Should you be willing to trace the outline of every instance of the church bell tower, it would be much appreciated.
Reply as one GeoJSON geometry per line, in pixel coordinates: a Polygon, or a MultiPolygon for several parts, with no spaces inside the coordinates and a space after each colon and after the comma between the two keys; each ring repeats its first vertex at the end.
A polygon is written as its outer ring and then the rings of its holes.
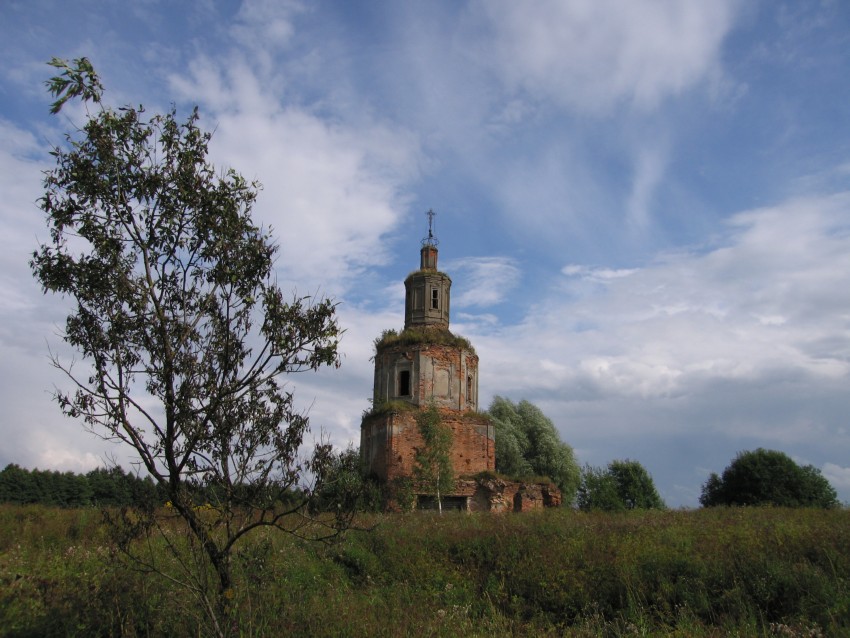
{"type": "MultiPolygon", "coordinates": [[[[438,269],[438,241],[434,235],[434,211],[428,211],[428,234],[421,243],[419,268],[405,279],[405,323],[402,332],[387,331],[376,341],[372,409],[363,419],[361,426],[361,457],[368,473],[385,482],[413,476],[416,448],[422,444],[416,423],[416,413],[433,405],[439,410],[443,422],[451,427],[453,438],[451,455],[453,468],[458,477],[495,469],[494,429],[487,416],[478,413],[478,357],[469,341],[449,331],[451,278],[438,269]]],[[[455,496],[460,501],[467,497],[460,494],[455,496]]]]}

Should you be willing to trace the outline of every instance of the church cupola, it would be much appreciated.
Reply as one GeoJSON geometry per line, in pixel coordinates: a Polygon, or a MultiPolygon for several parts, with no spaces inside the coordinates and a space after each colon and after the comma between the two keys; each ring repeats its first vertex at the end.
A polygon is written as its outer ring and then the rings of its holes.
{"type": "Polygon", "coordinates": [[[428,236],[422,240],[420,255],[420,269],[410,274],[405,281],[406,297],[404,330],[416,327],[433,328],[448,330],[449,324],[450,296],[451,280],[449,276],[437,270],[438,242],[433,233],[433,220],[435,213],[429,210],[429,229],[428,236]]]}

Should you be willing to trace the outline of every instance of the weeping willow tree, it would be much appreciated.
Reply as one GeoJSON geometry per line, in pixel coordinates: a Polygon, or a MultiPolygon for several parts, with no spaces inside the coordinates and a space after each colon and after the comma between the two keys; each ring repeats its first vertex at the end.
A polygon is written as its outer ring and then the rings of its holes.
{"type": "Polygon", "coordinates": [[[488,410],[495,427],[496,470],[501,473],[518,478],[534,476],[546,476],[553,480],[562,492],[564,504],[573,503],[580,481],[580,469],[576,461],[572,447],[563,441],[553,423],[538,407],[526,400],[515,403],[506,398],[495,396],[488,410]]]}

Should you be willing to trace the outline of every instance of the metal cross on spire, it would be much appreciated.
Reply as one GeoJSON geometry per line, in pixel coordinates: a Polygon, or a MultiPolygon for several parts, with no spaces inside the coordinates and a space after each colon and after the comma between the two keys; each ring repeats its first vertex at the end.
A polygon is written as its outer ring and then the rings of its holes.
{"type": "Polygon", "coordinates": [[[426,214],[429,220],[429,225],[428,236],[422,240],[422,245],[436,246],[440,243],[436,238],[433,233],[433,224],[434,218],[436,214],[431,208],[426,214]]]}

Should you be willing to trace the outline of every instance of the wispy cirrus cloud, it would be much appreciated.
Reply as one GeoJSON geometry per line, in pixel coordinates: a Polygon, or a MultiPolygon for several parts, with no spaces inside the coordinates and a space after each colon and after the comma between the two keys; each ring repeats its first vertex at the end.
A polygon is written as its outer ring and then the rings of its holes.
{"type": "Polygon", "coordinates": [[[734,1],[673,5],[641,0],[625,3],[611,1],[575,0],[568,2],[552,0],[529,6],[501,0],[494,2],[479,2],[474,7],[490,21],[492,42],[487,54],[500,75],[511,88],[544,98],[585,113],[606,112],[619,102],[642,109],[654,108],[661,100],[690,88],[717,70],[721,44],[733,26],[738,3],[734,1]]]}
{"type": "Polygon", "coordinates": [[[576,264],[571,264],[562,268],[561,272],[568,277],[578,277],[584,280],[601,283],[608,282],[635,274],[639,270],[634,268],[628,269],[621,269],[599,268],[576,264]]]}
{"type": "Polygon", "coordinates": [[[445,268],[455,274],[458,284],[453,292],[453,305],[458,308],[466,308],[471,306],[484,307],[495,305],[510,297],[511,292],[519,282],[522,272],[514,259],[501,257],[471,257],[451,260],[445,264],[445,268]]]}
{"type": "Polygon", "coordinates": [[[279,265],[287,280],[307,291],[320,286],[326,293],[339,294],[364,267],[380,265],[388,259],[382,237],[395,228],[406,207],[405,186],[418,175],[419,148],[416,138],[404,130],[379,121],[328,121],[301,107],[282,104],[279,97],[264,90],[263,75],[244,65],[221,67],[214,58],[198,58],[188,76],[172,76],[172,84],[182,96],[198,98],[207,106],[206,118],[215,129],[212,147],[213,159],[220,164],[234,166],[249,179],[257,179],[264,186],[255,208],[258,221],[272,226],[281,247],[279,265]]]}

